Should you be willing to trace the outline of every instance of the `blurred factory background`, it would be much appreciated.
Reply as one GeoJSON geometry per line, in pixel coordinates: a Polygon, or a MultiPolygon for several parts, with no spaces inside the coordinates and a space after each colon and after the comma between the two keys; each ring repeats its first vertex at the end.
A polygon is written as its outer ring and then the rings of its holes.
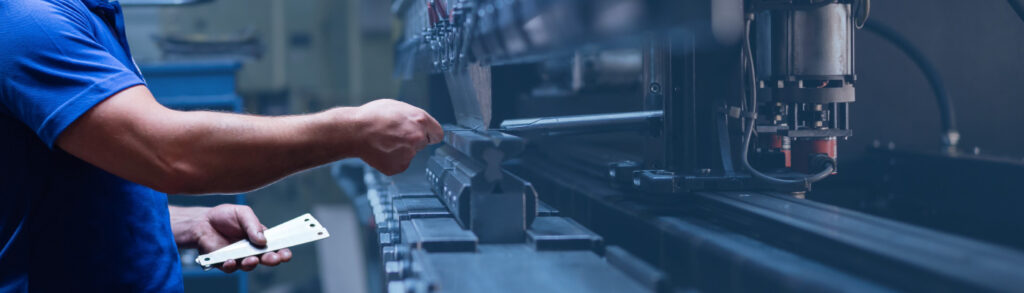
{"type": "MultiPolygon", "coordinates": [[[[135,58],[159,100],[183,108],[199,108],[276,115],[313,112],[336,106],[358,105],[375,98],[393,97],[424,106],[425,87],[416,88],[416,82],[401,84],[393,77],[396,23],[387,0],[222,0],[186,5],[136,5],[124,0],[129,42],[135,58]]],[[[963,146],[977,151],[1024,159],[1024,136],[1012,129],[1021,124],[1024,101],[1012,88],[1024,80],[1024,25],[1002,1],[935,0],[926,5],[913,1],[876,1],[871,18],[895,28],[936,64],[956,107],[963,146]]],[[[254,292],[365,292],[369,289],[355,213],[343,191],[332,178],[330,165],[295,175],[266,188],[241,196],[226,196],[175,200],[188,203],[244,202],[252,206],[265,225],[271,226],[311,211],[331,230],[332,239],[294,248],[294,260],[275,268],[261,267],[251,273],[227,275],[216,271],[202,272],[193,266],[186,270],[186,292],[232,292],[243,289],[254,292]]],[[[940,148],[938,113],[928,84],[915,65],[896,48],[872,34],[860,33],[856,44],[859,97],[852,120],[858,131],[848,142],[839,145],[843,160],[855,160],[869,144],[879,143],[903,149],[932,150],[940,148]]]]}

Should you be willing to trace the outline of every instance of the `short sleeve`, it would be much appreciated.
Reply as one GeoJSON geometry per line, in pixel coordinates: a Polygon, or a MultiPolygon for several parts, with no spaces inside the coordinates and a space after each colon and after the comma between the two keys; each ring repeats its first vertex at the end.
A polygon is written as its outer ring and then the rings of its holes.
{"type": "Polygon", "coordinates": [[[34,131],[45,144],[51,148],[62,131],[79,117],[101,101],[127,88],[144,83],[140,77],[111,54],[96,38],[92,20],[80,3],[53,1],[15,1],[0,2],[0,101],[10,115],[21,121],[34,131]]]}

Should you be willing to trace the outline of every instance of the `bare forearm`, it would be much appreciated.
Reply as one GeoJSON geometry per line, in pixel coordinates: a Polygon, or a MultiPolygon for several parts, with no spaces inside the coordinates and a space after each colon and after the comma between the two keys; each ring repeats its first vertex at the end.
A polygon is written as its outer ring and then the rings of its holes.
{"type": "Polygon", "coordinates": [[[123,178],[168,193],[191,194],[243,192],[263,186],[296,172],[345,157],[359,157],[382,172],[391,175],[405,170],[415,153],[429,143],[438,142],[443,135],[442,127],[423,110],[392,100],[379,100],[354,108],[337,108],[316,114],[276,117],[266,117],[225,113],[175,111],[159,105],[144,86],[136,86],[109,97],[76,120],[58,137],[56,145],[65,151],[91,164],[123,178]]]}
{"type": "Polygon", "coordinates": [[[265,117],[207,112],[179,112],[174,123],[166,123],[176,128],[165,132],[172,133],[168,144],[159,147],[165,159],[174,162],[180,181],[175,192],[190,194],[243,192],[266,185],[293,173],[342,158],[355,155],[353,139],[357,137],[358,123],[351,116],[352,108],[337,108],[325,112],[307,115],[276,117],[265,117]]]}

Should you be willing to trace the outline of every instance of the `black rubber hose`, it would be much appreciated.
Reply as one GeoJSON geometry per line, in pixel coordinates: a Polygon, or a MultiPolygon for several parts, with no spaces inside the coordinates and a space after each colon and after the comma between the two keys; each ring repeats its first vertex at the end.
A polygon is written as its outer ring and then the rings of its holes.
{"type": "Polygon", "coordinates": [[[1017,15],[1023,22],[1024,20],[1024,8],[1021,3],[1020,0],[1008,0],[1008,2],[1011,7],[1017,15]]]}
{"type": "Polygon", "coordinates": [[[921,51],[908,40],[900,35],[889,27],[873,21],[869,21],[865,24],[864,29],[877,35],[894,45],[910,58],[923,73],[930,85],[936,99],[940,114],[941,125],[943,133],[942,140],[945,146],[954,150],[959,139],[953,102],[948,94],[942,79],[935,67],[924,55],[921,51]]]}

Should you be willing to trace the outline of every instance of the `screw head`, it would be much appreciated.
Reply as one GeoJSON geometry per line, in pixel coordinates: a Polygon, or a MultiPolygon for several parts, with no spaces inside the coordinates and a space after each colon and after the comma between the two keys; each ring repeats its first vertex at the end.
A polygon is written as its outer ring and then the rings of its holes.
{"type": "Polygon", "coordinates": [[[660,93],[661,89],[661,85],[659,83],[655,82],[650,84],[650,92],[655,93],[660,93]]]}

